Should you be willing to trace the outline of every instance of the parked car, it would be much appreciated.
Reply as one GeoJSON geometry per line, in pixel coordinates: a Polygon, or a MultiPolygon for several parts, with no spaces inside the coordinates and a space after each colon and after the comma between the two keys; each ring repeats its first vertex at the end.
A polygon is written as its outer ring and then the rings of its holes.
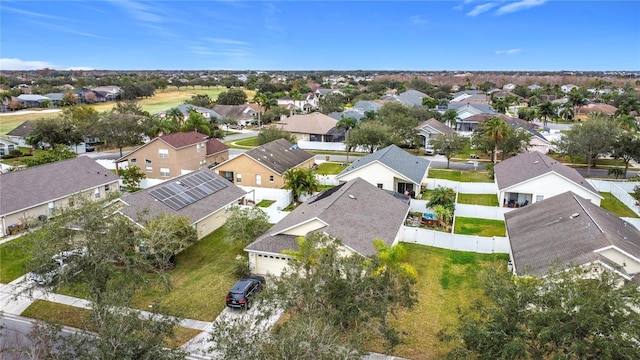
{"type": "Polygon", "coordinates": [[[31,282],[43,286],[52,284],[56,279],[60,275],[65,271],[70,271],[69,266],[73,267],[73,264],[77,261],[77,257],[85,256],[86,252],[87,251],[83,248],[82,248],[61,252],[52,256],[48,263],[31,272],[27,275],[27,279],[31,282]]]}
{"type": "Polygon", "coordinates": [[[237,281],[230,290],[226,298],[226,306],[234,308],[249,309],[251,306],[251,298],[257,293],[261,291],[265,282],[265,278],[263,276],[255,275],[251,275],[237,281]]]}
{"type": "Polygon", "coordinates": [[[91,152],[95,151],[95,150],[94,146],[87,144],[85,146],[85,151],[87,152],[91,152]]]}
{"type": "Polygon", "coordinates": [[[434,145],[427,144],[425,148],[425,155],[431,156],[435,154],[435,150],[433,146],[434,145]]]}

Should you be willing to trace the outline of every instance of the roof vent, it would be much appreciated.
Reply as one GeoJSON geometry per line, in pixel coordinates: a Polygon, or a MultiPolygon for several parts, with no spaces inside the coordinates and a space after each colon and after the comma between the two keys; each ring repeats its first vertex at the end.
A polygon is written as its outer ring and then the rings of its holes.
{"type": "Polygon", "coordinates": [[[356,200],[356,197],[354,195],[350,194],[348,194],[348,196],[351,200],[352,199],[356,200]]]}
{"type": "Polygon", "coordinates": [[[533,164],[536,164],[540,162],[537,160],[533,162],[535,163],[533,164]]]}
{"type": "Polygon", "coordinates": [[[573,213],[570,217],[570,219],[573,219],[579,216],[579,213],[573,213]]]}

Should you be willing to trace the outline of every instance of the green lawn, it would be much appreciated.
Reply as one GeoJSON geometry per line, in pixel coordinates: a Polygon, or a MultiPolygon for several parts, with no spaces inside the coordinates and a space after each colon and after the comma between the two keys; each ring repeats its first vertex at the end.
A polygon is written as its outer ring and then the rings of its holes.
{"type": "Polygon", "coordinates": [[[455,219],[454,234],[473,235],[482,236],[486,237],[497,236],[503,237],[506,236],[506,229],[504,221],[500,220],[492,220],[476,218],[462,217],[456,217],[455,219]]]}
{"type": "Polygon", "coordinates": [[[255,206],[267,208],[268,207],[272,205],[275,201],[273,200],[262,200],[255,206]]]}
{"type": "Polygon", "coordinates": [[[428,178],[433,178],[449,180],[461,182],[493,182],[493,179],[489,175],[487,171],[465,171],[457,170],[435,169],[429,169],[428,174],[428,178]]]}
{"type": "Polygon", "coordinates": [[[31,256],[32,250],[32,246],[26,241],[24,237],[21,237],[0,245],[0,282],[6,284],[25,274],[27,271],[24,264],[31,256]]]}
{"type": "MultiPolygon", "coordinates": [[[[59,324],[75,328],[87,330],[94,330],[89,321],[90,310],[63,304],[42,300],[35,300],[21,315],[21,316],[45,321],[51,323],[59,324]]],[[[175,333],[175,338],[171,339],[167,339],[167,345],[176,348],[182,345],[200,333],[201,331],[194,329],[186,328],[178,326],[174,329],[175,333]]]]}
{"type": "Polygon", "coordinates": [[[251,148],[257,146],[258,146],[258,138],[256,137],[251,137],[242,139],[236,141],[228,142],[227,145],[231,147],[231,146],[235,145],[239,147],[244,147],[251,148]]]}
{"type": "Polygon", "coordinates": [[[617,216],[622,217],[638,218],[639,216],[627,206],[610,193],[608,192],[599,192],[604,198],[601,202],[601,208],[606,210],[617,216]]]}
{"type": "Polygon", "coordinates": [[[348,166],[341,163],[331,162],[324,162],[326,163],[319,164],[316,172],[319,174],[326,175],[334,175],[338,174],[344,169],[348,166]]]}
{"type": "Polygon", "coordinates": [[[458,193],[458,203],[465,204],[477,205],[492,206],[499,206],[498,199],[496,194],[466,194],[458,193]]]}
{"type": "MultiPolygon", "coordinates": [[[[407,261],[416,268],[419,278],[416,287],[419,301],[411,311],[400,311],[397,319],[391,318],[392,325],[397,326],[400,332],[406,332],[405,343],[397,347],[392,355],[410,359],[444,359],[449,349],[449,345],[441,343],[437,338],[437,334],[444,326],[457,322],[457,307],[468,307],[476,300],[482,298],[479,278],[484,270],[494,266],[498,266],[506,270],[508,258],[507,254],[480,254],[468,252],[460,252],[412,244],[403,244],[407,250],[407,261]]],[[[369,350],[384,353],[384,349],[372,344],[369,350]]]]}

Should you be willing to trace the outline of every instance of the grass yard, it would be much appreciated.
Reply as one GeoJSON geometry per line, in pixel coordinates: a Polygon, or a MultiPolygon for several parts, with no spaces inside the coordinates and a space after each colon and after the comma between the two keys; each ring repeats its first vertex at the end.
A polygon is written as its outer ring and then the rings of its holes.
{"type": "Polygon", "coordinates": [[[242,139],[236,141],[232,141],[225,143],[230,147],[251,148],[258,146],[258,138],[256,137],[250,137],[242,139]]]}
{"type": "Polygon", "coordinates": [[[331,162],[326,162],[324,163],[319,164],[316,172],[319,174],[326,175],[336,175],[338,174],[348,166],[341,163],[331,162]]]}
{"type": "Polygon", "coordinates": [[[32,251],[32,246],[26,241],[24,237],[21,237],[0,245],[0,282],[6,284],[14,280],[23,275],[27,272],[24,265],[27,260],[30,259],[32,251]]]}
{"type": "Polygon", "coordinates": [[[44,113],[36,112],[38,113],[22,114],[16,114],[4,115],[0,116],[0,135],[4,135],[15,128],[21,124],[25,121],[30,120],[34,120],[44,118],[52,118],[57,116],[60,112],[48,112],[44,113]]]}
{"type": "Polygon", "coordinates": [[[448,169],[429,169],[428,176],[429,178],[433,178],[449,180],[461,182],[487,182],[485,183],[493,182],[487,171],[482,170],[474,171],[446,170],[448,169]]]}
{"type": "MultiPolygon", "coordinates": [[[[89,321],[90,310],[44,300],[36,300],[20,315],[22,316],[42,320],[48,322],[91,331],[94,330],[89,321]]],[[[175,338],[167,340],[167,345],[174,348],[180,347],[201,332],[197,330],[178,326],[174,329],[175,333],[175,338]]]]}
{"type": "Polygon", "coordinates": [[[267,208],[273,204],[274,202],[275,204],[275,200],[261,200],[256,206],[260,207],[267,208]]]}
{"type": "Polygon", "coordinates": [[[226,228],[223,226],[177,256],[177,267],[168,274],[172,287],[171,291],[167,292],[160,286],[147,289],[134,299],[134,306],[140,309],[145,309],[158,299],[161,307],[168,310],[170,314],[188,318],[206,321],[213,321],[226,306],[224,299],[229,289],[237,279],[232,274],[233,263],[236,257],[243,253],[243,246],[239,244],[232,245],[225,242],[225,234],[226,228]]]}
{"type": "Polygon", "coordinates": [[[473,235],[488,237],[495,236],[505,237],[506,233],[506,227],[504,221],[464,217],[455,217],[454,234],[473,235]]]}
{"type": "Polygon", "coordinates": [[[617,216],[622,217],[638,218],[639,217],[636,213],[610,193],[608,192],[599,192],[604,198],[601,202],[601,208],[606,210],[617,216]]]}
{"type": "Polygon", "coordinates": [[[458,193],[458,203],[465,204],[477,205],[490,206],[499,206],[498,199],[496,194],[466,194],[458,193]]]}
{"type": "Polygon", "coordinates": [[[425,191],[421,193],[421,195],[420,199],[423,200],[430,200],[431,194],[432,194],[434,190],[425,190],[425,191]]]}
{"type": "MultiPolygon", "coordinates": [[[[465,308],[483,296],[479,279],[483,270],[496,266],[506,269],[508,258],[507,254],[480,254],[468,252],[460,252],[412,244],[403,244],[407,250],[407,262],[411,264],[416,268],[419,278],[416,287],[419,301],[411,311],[400,311],[396,320],[392,318],[391,323],[401,332],[406,332],[406,343],[398,346],[392,355],[410,359],[444,359],[449,349],[448,344],[441,343],[437,338],[437,333],[444,327],[457,322],[457,307],[465,308]]],[[[384,349],[373,344],[369,350],[384,353],[384,349]]]]}

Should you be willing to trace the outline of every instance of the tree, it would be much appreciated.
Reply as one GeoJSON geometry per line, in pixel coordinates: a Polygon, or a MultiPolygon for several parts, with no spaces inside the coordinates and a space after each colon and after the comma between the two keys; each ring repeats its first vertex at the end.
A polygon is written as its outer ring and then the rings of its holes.
{"type": "Polygon", "coordinates": [[[565,121],[568,121],[573,118],[575,114],[573,105],[569,102],[565,102],[567,103],[562,104],[559,114],[565,121]]]}
{"type": "Polygon", "coordinates": [[[550,101],[546,101],[539,105],[537,110],[538,116],[542,118],[543,120],[543,126],[546,131],[548,120],[549,118],[553,118],[557,116],[557,112],[555,104],[550,101]]]}
{"type": "Polygon", "coordinates": [[[492,160],[493,164],[497,162],[497,154],[499,150],[499,145],[501,141],[508,137],[510,132],[509,125],[503,120],[498,117],[494,117],[482,123],[480,127],[483,134],[493,141],[494,145],[492,160]]]}
{"type": "Polygon", "coordinates": [[[575,116],[578,112],[578,108],[586,104],[587,100],[585,96],[576,88],[573,88],[567,95],[568,101],[573,107],[573,113],[575,116]]]}
{"type": "Polygon", "coordinates": [[[194,95],[189,99],[185,101],[185,104],[189,104],[200,107],[208,108],[213,106],[214,105],[214,101],[206,94],[198,94],[194,95]]]}
{"type": "Polygon", "coordinates": [[[453,213],[451,209],[446,207],[442,205],[434,205],[431,209],[434,213],[439,222],[440,226],[443,227],[446,232],[451,232],[451,226],[453,222],[453,213]]]}
{"type": "Polygon", "coordinates": [[[361,123],[360,126],[352,130],[349,135],[349,138],[345,140],[346,147],[351,150],[359,148],[367,149],[370,154],[380,148],[385,147],[393,143],[392,129],[388,126],[375,121],[367,121],[361,123]]]}
{"type": "Polygon", "coordinates": [[[38,156],[30,157],[26,157],[21,160],[29,167],[55,162],[68,159],[75,158],[76,156],[75,152],[71,150],[68,146],[59,144],[43,153],[38,156]]]}
{"type": "Polygon", "coordinates": [[[448,125],[448,126],[455,125],[457,117],[457,111],[452,109],[449,109],[444,112],[440,120],[444,123],[448,125]]]}
{"type": "Polygon", "coordinates": [[[115,107],[114,107],[113,111],[120,114],[126,114],[143,116],[147,117],[151,116],[149,112],[144,110],[136,101],[120,101],[122,102],[117,102],[115,107]]]}
{"type": "Polygon", "coordinates": [[[346,98],[342,94],[338,93],[329,93],[322,97],[319,101],[319,110],[324,114],[328,114],[332,112],[341,112],[346,104],[346,98]]]}
{"type": "Polygon", "coordinates": [[[590,114],[587,121],[574,125],[570,130],[566,131],[564,135],[559,141],[557,145],[560,152],[573,156],[579,156],[584,158],[587,164],[587,176],[590,175],[591,166],[600,155],[611,152],[614,143],[618,137],[619,129],[616,123],[608,120],[606,117],[598,114],[590,114]]]}
{"type": "Polygon", "coordinates": [[[613,175],[617,179],[621,177],[626,177],[626,170],[620,167],[610,167],[607,172],[608,175],[613,175]]]}
{"type": "Polygon", "coordinates": [[[621,285],[619,276],[608,270],[594,272],[588,267],[574,267],[560,271],[552,270],[544,277],[515,278],[503,269],[494,269],[484,276],[482,287],[487,299],[479,301],[469,308],[461,310],[458,324],[440,333],[440,339],[453,344],[454,348],[449,357],[464,359],[557,359],[564,358],[587,359],[634,359],[640,357],[640,348],[636,340],[640,338],[640,313],[636,312],[640,305],[640,288],[631,284],[621,285]]]}
{"type": "Polygon", "coordinates": [[[444,154],[447,159],[447,170],[450,166],[450,159],[456,154],[463,150],[468,143],[468,139],[459,135],[453,131],[452,133],[440,135],[434,138],[429,140],[429,142],[439,153],[444,154]]]}
{"type": "Polygon", "coordinates": [[[441,186],[437,186],[433,191],[430,196],[429,202],[427,203],[427,207],[433,209],[434,207],[439,205],[444,207],[452,212],[455,210],[456,192],[454,189],[441,186]]]}
{"type": "Polygon", "coordinates": [[[203,134],[211,135],[211,125],[203,115],[193,109],[189,109],[189,116],[187,120],[184,124],[181,129],[182,132],[196,131],[203,134]]]}
{"type": "Polygon", "coordinates": [[[126,168],[120,169],[118,171],[119,176],[122,178],[124,186],[130,191],[137,189],[142,179],[146,178],[146,174],[136,165],[131,165],[126,168]]]}
{"type": "Polygon", "coordinates": [[[51,146],[60,145],[74,145],[82,143],[84,141],[84,137],[79,128],[68,118],[63,116],[59,116],[52,119],[41,119],[36,121],[30,133],[30,145],[35,146],[43,146],[47,145],[51,146]]]}
{"type": "Polygon", "coordinates": [[[293,144],[297,143],[297,140],[294,135],[284,130],[278,128],[274,126],[269,126],[261,129],[261,130],[258,134],[257,141],[258,145],[263,145],[278,139],[285,139],[293,144]]]}
{"type": "Polygon", "coordinates": [[[151,116],[151,126],[146,133],[151,138],[176,132],[180,131],[180,124],[176,121],[174,117],[158,115],[151,116]]]}
{"type": "Polygon", "coordinates": [[[396,102],[391,102],[384,105],[378,112],[377,120],[388,126],[392,129],[393,141],[397,145],[405,144],[414,148],[418,138],[415,129],[418,124],[417,120],[411,113],[408,107],[396,102]]]}
{"type": "Polygon", "coordinates": [[[316,191],[319,183],[315,175],[315,170],[308,168],[290,168],[282,175],[285,183],[284,189],[291,189],[294,203],[299,203],[300,196],[304,194],[310,194],[316,191]]]}
{"type": "Polygon", "coordinates": [[[343,115],[336,125],[336,128],[341,129],[345,131],[345,140],[348,139],[349,133],[350,131],[358,126],[358,122],[355,118],[351,117],[345,117],[343,115]]]}
{"type": "Polygon", "coordinates": [[[434,109],[438,104],[438,100],[431,97],[426,97],[422,98],[422,105],[430,109],[434,109]]]}
{"type": "Polygon", "coordinates": [[[120,152],[120,156],[122,156],[122,149],[127,146],[136,146],[143,143],[144,135],[151,126],[149,118],[141,115],[122,114],[117,112],[107,112],[102,115],[97,127],[97,134],[99,138],[109,144],[118,148],[120,152]]]}
{"type": "Polygon", "coordinates": [[[523,128],[509,126],[509,133],[507,137],[501,141],[499,145],[499,149],[501,153],[501,160],[505,160],[505,156],[514,156],[528,151],[530,146],[533,134],[523,128]]]}
{"type": "Polygon", "coordinates": [[[216,103],[220,105],[241,105],[247,103],[247,96],[245,92],[241,89],[231,89],[225,92],[221,92],[218,96],[216,103]]]}
{"type": "MultiPolygon", "coordinates": [[[[624,170],[622,175],[625,179],[628,170],[629,164],[631,160],[640,161],[640,139],[634,134],[627,132],[622,132],[618,138],[614,141],[612,149],[612,156],[613,158],[622,160],[624,163],[624,170]]],[[[616,173],[616,178],[618,177],[616,173]]]]}
{"type": "Polygon", "coordinates": [[[268,230],[271,226],[268,220],[268,215],[258,207],[245,208],[237,207],[233,207],[225,223],[227,231],[227,240],[233,243],[240,243],[246,246],[268,230]]]}
{"type": "MultiPolygon", "coordinates": [[[[194,243],[198,240],[198,234],[191,221],[188,217],[170,214],[159,214],[159,215],[145,222],[145,226],[142,232],[142,246],[144,246],[146,252],[153,255],[154,263],[165,265],[171,265],[172,259],[176,255],[194,243]]],[[[145,215],[141,213],[142,217],[140,220],[144,222],[145,215]]]]}

